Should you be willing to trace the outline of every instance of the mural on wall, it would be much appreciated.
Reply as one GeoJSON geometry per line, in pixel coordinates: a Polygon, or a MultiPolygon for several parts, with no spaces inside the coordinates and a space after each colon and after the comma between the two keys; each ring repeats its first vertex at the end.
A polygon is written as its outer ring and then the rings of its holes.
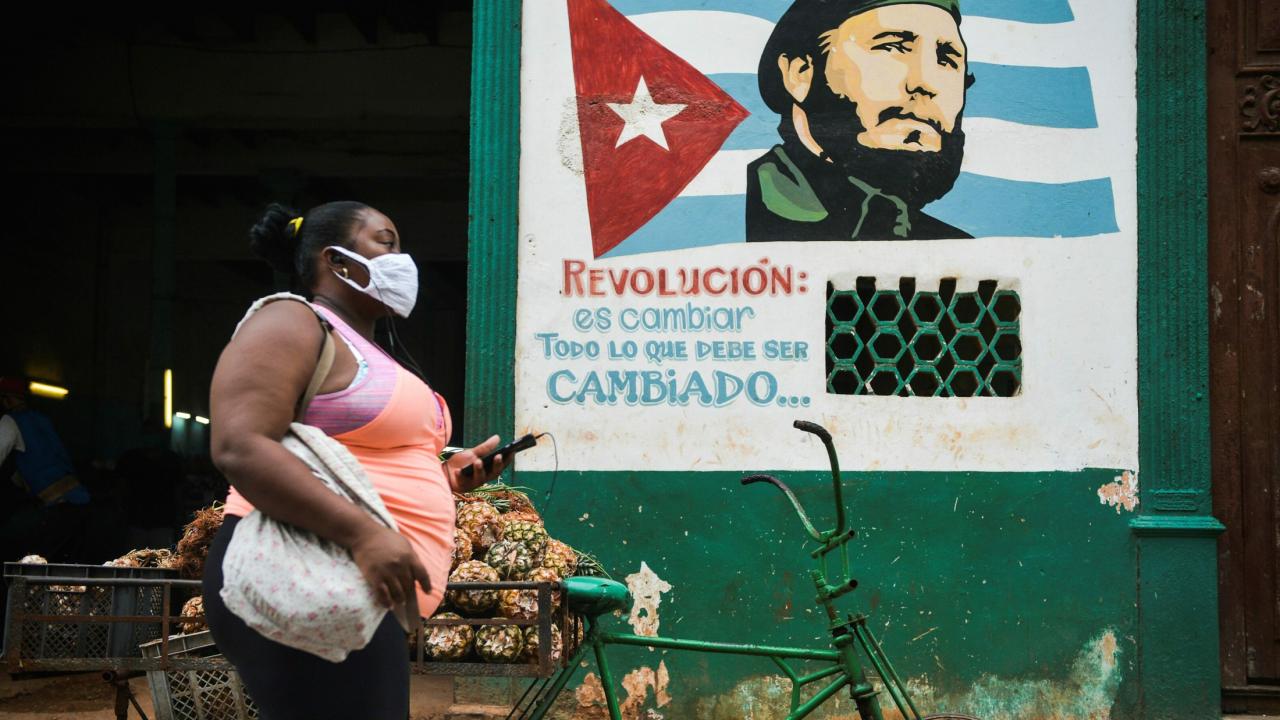
{"type": "Polygon", "coordinates": [[[1085,169],[1088,147],[1079,133],[1057,132],[1098,128],[1091,69],[1070,56],[1069,37],[1087,32],[1065,0],[1030,1],[969,0],[962,9],[959,0],[784,0],[657,2],[642,0],[568,0],[577,106],[595,255],[618,255],[745,241],[934,239],[994,236],[1086,236],[1118,230],[1111,177],[1085,169]],[[998,32],[1000,21],[1080,30],[1012,37],[998,32]],[[705,15],[706,32],[685,36],[676,24],[695,12],[705,15]],[[966,159],[965,116],[974,119],[975,142],[966,159]],[[705,75],[688,62],[689,55],[713,65],[705,75]],[[1033,150],[1025,157],[1006,157],[1009,146],[1033,150]],[[1018,164],[1042,166],[1034,173],[1015,169],[1018,164]],[[1049,40],[1059,47],[1034,47],[1038,40],[1049,40]],[[1042,57],[1017,58],[1029,49],[1042,57]]]}
{"type": "MultiPolygon", "coordinates": [[[[520,235],[517,337],[517,422],[578,441],[569,464],[577,469],[686,468],[810,467],[818,462],[775,457],[767,442],[798,413],[829,424],[863,469],[1025,469],[1136,468],[1136,129],[1134,1],[1094,0],[550,0],[525,4],[522,61],[520,235]]],[[[535,452],[525,467],[553,464],[535,452]]]]}
{"type": "Polygon", "coordinates": [[[961,126],[966,90],[971,83],[957,2],[907,0],[833,3],[820,0],[799,0],[781,17],[762,53],[757,77],[762,99],[778,115],[781,143],[747,166],[747,241],[919,239],[966,238],[970,235],[921,211],[923,207],[950,192],[959,174],[965,139],[961,126]]]}

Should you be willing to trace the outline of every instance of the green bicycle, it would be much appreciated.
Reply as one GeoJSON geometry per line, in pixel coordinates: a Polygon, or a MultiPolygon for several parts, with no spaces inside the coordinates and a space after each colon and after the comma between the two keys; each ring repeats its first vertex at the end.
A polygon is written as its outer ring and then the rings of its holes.
{"type": "Polygon", "coordinates": [[[902,717],[908,720],[978,720],[969,715],[941,714],[921,716],[907,689],[862,614],[841,614],[834,601],[854,591],[859,583],[850,575],[847,545],[857,534],[846,526],[838,459],[829,431],[814,423],[796,420],[793,427],[817,436],[824,444],[830,460],[836,510],[836,528],[824,532],[816,529],[795,494],[779,479],[763,474],[744,477],[743,485],[764,482],[774,485],[787,496],[816,547],[810,554],[817,564],[810,574],[817,592],[816,603],[825,610],[831,641],[830,648],[777,647],[646,636],[604,630],[600,617],[629,607],[632,600],[625,585],[601,578],[575,577],[565,581],[563,589],[570,612],[585,618],[586,631],[582,641],[559,672],[532,684],[509,714],[508,719],[537,720],[543,719],[590,651],[594,656],[611,719],[621,720],[619,697],[605,648],[615,645],[769,658],[791,682],[790,710],[786,720],[803,719],[841,691],[848,690],[862,720],[883,720],[879,695],[888,695],[902,717]],[[801,676],[789,663],[797,661],[814,661],[828,664],[822,669],[801,676]],[[827,573],[832,554],[839,558],[839,573],[833,577],[827,573]],[[867,677],[866,664],[870,665],[881,685],[878,690],[867,677]],[[807,699],[801,699],[805,688],[821,682],[820,688],[807,699]]]}

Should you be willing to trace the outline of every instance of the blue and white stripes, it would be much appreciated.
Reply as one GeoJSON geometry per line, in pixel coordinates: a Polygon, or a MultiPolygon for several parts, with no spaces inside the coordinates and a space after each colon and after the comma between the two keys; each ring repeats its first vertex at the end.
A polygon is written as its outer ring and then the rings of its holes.
{"type": "MultiPolygon", "coordinates": [[[[1100,127],[1098,87],[1084,56],[1089,28],[1077,19],[1068,0],[964,0],[962,30],[968,47],[970,70],[977,80],[967,96],[964,125],[967,140],[964,164],[954,190],[925,211],[978,237],[1082,237],[1118,231],[1115,194],[1107,163],[1098,161],[1106,146],[1100,127]]],[[[675,201],[611,252],[612,256],[740,241],[744,234],[745,165],[778,142],[777,117],[760,99],[755,74],[761,51],[777,19],[790,6],[790,0],[611,0],[612,4],[642,30],[708,76],[752,114],[727,139],[721,150],[675,201]]]]}
{"type": "MultiPolygon", "coordinates": [[[[722,11],[754,16],[775,23],[790,5],[792,0],[617,0],[611,4],[623,14],[628,16],[641,14],[683,10],[722,11]]],[[[966,18],[972,16],[1007,20],[1025,23],[1066,23],[1074,19],[1068,0],[964,0],[961,6],[966,18]]]]}

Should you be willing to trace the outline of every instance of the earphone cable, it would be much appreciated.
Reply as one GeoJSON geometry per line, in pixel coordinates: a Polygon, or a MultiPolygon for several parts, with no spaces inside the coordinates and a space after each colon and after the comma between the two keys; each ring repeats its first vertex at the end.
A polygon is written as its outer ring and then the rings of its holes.
{"type": "Polygon", "coordinates": [[[551,438],[553,446],[553,471],[552,478],[547,490],[543,501],[544,505],[543,511],[545,512],[550,503],[555,487],[558,476],[559,469],[558,444],[553,434],[549,432],[542,432],[535,437],[540,438],[544,436],[551,438]]]}
{"type": "Polygon", "coordinates": [[[398,360],[408,369],[416,374],[422,380],[430,385],[424,372],[403,342],[396,342],[399,340],[394,317],[388,315],[387,319],[388,325],[388,336],[392,356],[398,360]]]}

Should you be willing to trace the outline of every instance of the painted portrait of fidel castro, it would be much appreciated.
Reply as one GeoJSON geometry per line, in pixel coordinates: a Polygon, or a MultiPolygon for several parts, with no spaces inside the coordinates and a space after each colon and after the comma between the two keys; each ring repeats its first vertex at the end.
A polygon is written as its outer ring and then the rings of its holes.
{"type": "Polygon", "coordinates": [[[759,60],[758,81],[762,99],[779,115],[781,143],[747,166],[747,241],[876,240],[915,240],[972,237],[920,209],[949,192],[958,177],[964,149],[962,121],[967,91],[974,81],[968,70],[967,49],[961,33],[959,0],[796,0],[778,22],[759,60]]]}

